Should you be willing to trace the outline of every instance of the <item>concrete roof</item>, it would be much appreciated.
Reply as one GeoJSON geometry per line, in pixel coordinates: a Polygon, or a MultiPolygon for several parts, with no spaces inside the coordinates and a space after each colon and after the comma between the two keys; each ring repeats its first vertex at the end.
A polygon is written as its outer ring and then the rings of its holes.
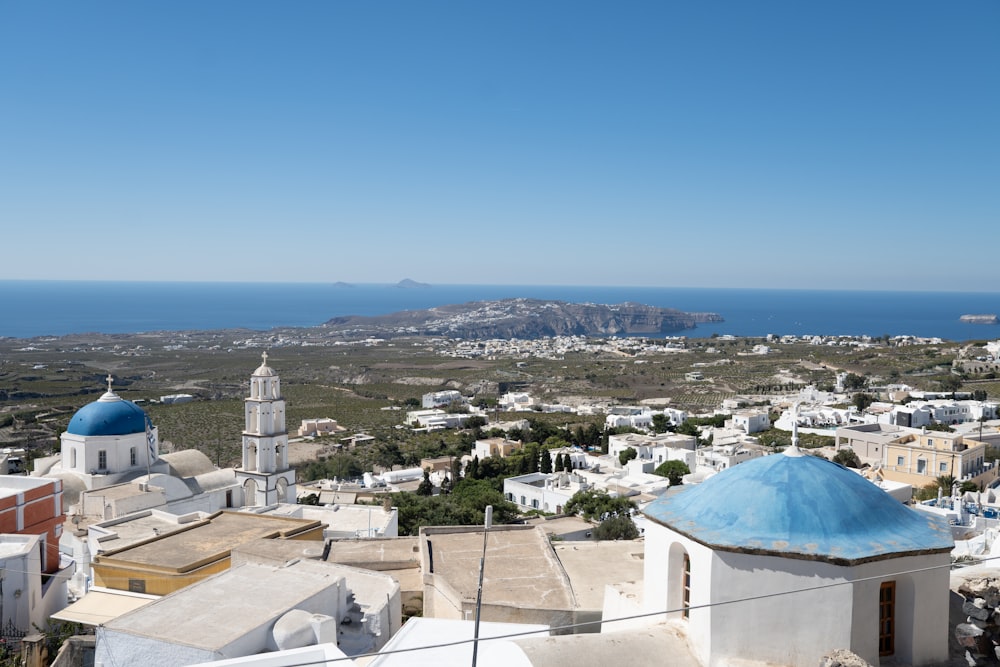
{"type": "Polygon", "coordinates": [[[640,540],[634,541],[581,541],[557,542],[552,545],[559,560],[568,576],[579,607],[583,609],[602,610],[606,585],[627,582],[643,582],[644,542],[640,540]]]}
{"type": "MultiPolygon", "coordinates": [[[[576,601],[567,575],[555,554],[544,531],[537,527],[515,526],[499,526],[491,529],[488,538],[484,573],[483,600],[492,604],[541,609],[576,609],[576,601]]],[[[480,558],[483,552],[483,533],[481,527],[425,527],[420,530],[424,562],[435,576],[443,578],[462,598],[474,600],[477,596],[480,558]]]]}
{"type": "MultiPolygon", "coordinates": [[[[97,530],[109,532],[113,535],[98,537],[99,544],[106,551],[122,549],[131,545],[159,536],[164,536],[181,530],[185,530],[190,526],[190,522],[184,523],[181,517],[158,510],[148,510],[118,519],[86,522],[86,516],[80,525],[88,524],[97,530]]],[[[196,520],[203,520],[207,515],[196,520]]]]}
{"type": "MultiPolygon", "coordinates": [[[[368,667],[440,667],[444,665],[461,665],[470,664],[473,650],[471,641],[474,637],[474,621],[415,617],[409,620],[383,648],[378,656],[368,663],[368,667]],[[456,645],[439,646],[455,642],[463,642],[456,645]]],[[[548,636],[548,626],[510,623],[481,622],[479,630],[480,643],[476,662],[483,667],[515,667],[529,664],[522,659],[519,663],[516,658],[520,651],[500,641],[483,641],[488,638],[527,632],[535,632],[548,636]]]]}
{"type": "Polygon", "coordinates": [[[632,665],[669,665],[673,667],[702,667],[691,653],[684,635],[676,628],[668,624],[661,624],[646,628],[626,631],[595,634],[579,634],[544,637],[528,637],[509,640],[523,651],[532,665],[551,667],[579,667],[583,665],[614,665],[626,663],[632,665]]]}
{"type": "MultiPolygon", "coordinates": [[[[390,576],[399,584],[401,592],[423,592],[423,580],[419,560],[418,537],[400,538],[379,538],[355,540],[334,540],[326,563],[330,565],[341,565],[376,572],[390,576]]],[[[321,556],[325,542],[317,540],[270,540],[258,539],[240,545],[232,551],[233,563],[246,561],[282,563],[297,558],[318,560],[321,556]]]]}
{"type": "Polygon", "coordinates": [[[42,486],[54,484],[55,480],[48,478],[29,477],[14,475],[0,475],[0,498],[3,498],[16,495],[42,486]]]}
{"type": "Polygon", "coordinates": [[[354,533],[359,536],[372,536],[384,533],[394,513],[384,511],[381,506],[365,505],[348,505],[318,506],[281,503],[275,507],[255,513],[266,515],[293,517],[323,522],[332,531],[339,533],[354,533]]]}
{"type": "Polygon", "coordinates": [[[170,474],[176,477],[193,477],[218,470],[218,469],[205,454],[195,449],[188,449],[162,455],[158,458],[167,462],[170,468],[170,474]]]}
{"type": "Polygon", "coordinates": [[[320,591],[333,585],[342,575],[320,564],[303,561],[287,567],[275,567],[247,563],[196,583],[170,595],[160,598],[141,608],[121,616],[105,625],[106,629],[194,647],[208,651],[217,651],[237,640],[252,630],[270,622],[313,597],[320,591]],[[211,610],[211,617],[226,622],[206,622],[206,610],[211,610]],[[253,591],[253,604],[248,604],[248,594],[253,591]]]}
{"type": "Polygon", "coordinates": [[[121,561],[185,571],[205,561],[227,556],[233,547],[253,539],[284,536],[319,526],[318,522],[308,520],[223,511],[211,516],[206,520],[193,523],[182,530],[125,548],[107,552],[96,559],[121,561]]]}
{"type": "MultiPolygon", "coordinates": [[[[416,570],[420,567],[419,538],[414,537],[332,540],[328,561],[350,566],[379,571],[388,571],[402,569],[411,569],[416,570]]],[[[239,551],[245,552],[282,554],[288,558],[301,557],[313,557],[313,553],[320,555],[324,547],[324,542],[317,540],[305,540],[281,541],[275,544],[261,544],[261,540],[253,540],[240,546],[239,551]]]]}

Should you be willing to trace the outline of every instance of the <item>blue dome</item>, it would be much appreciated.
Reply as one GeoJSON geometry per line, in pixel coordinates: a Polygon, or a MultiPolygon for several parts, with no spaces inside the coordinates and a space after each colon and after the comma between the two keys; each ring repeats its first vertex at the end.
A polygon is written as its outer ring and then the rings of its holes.
{"type": "Polygon", "coordinates": [[[831,462],[812,455],[769,455],[736,465],[696,485],[652,502],[643,512],[647,517],[700,543],[720,550],[830,561],[840,566],[900,555],[949,551],[954,545],[949,526],[937,517],[907,507],[858,474],[831,462]]]}
{"type": "Polygon", "coordinates": [[[107,393],[102,398],[83,407],[74,414],[67,429],[68,433],[83,436],[125,435],[145,432],[148,418],[143,410],[133,402],[124,400],[112,393],[107,393]]]}

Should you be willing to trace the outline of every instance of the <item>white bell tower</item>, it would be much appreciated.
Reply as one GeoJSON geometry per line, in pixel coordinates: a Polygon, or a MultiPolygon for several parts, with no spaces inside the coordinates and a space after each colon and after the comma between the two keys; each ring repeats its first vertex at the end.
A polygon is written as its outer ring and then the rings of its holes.
{"type": "Polygon", "coordinates": [[[236,474],[243,484],[245,506],[271,505],[280,502],[295,502],[294,471],[288,467],[288,443],[285,412],[285,402],[281,396],[279,378],[266,363],[268,355],[266,351],[262,353],[262,363],[253,373],[250,379],[249,395],[245,400],[245,426],[242,438],[242,465],[236,474]]]}

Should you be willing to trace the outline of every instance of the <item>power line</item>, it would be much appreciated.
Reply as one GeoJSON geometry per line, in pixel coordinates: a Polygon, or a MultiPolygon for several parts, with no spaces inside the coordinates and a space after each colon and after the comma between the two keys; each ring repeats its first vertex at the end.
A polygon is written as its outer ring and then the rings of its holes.
{"type": "MultiPolygon", "coordinates": [[[[762,600],[872,581],[884,580],[901,575],[913,574],[943,569],[956,569],[951,562],[945,564],[905,570],[812,586],[786,591],[781,591],[687,607],[688,611],[762,600]]],[[[465,639],[413,647],[401,648],[334,658],[328,658],[312,661],[291,663],[286,667],[312,667],[331,663],[349,661],[386,655],[402,654],[464,645],[476,642],[500,640],[539,635],[540,630],[531,630],[486,637],[465,639]]],[[[684,608],[659,610],[610,619],[583,622],[549,627],[547,636],[554,632],[652,617],[683,612],[684,608]]],[[[996,560],[1000,560],[1000,555],[979,559],[979,563],[996,560]]]]}

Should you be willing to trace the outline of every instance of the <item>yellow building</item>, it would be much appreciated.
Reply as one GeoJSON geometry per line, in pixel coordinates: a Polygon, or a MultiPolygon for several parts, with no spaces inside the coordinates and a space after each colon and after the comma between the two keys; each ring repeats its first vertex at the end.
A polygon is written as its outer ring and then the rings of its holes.
{"type": "Polygon", "coordinates": [[[932,483],[940,476],[950,476],[959,482],[972,482],[985,487],[998,478],[998,468],[996,464],[985,460],[986,444],[959,434],[936,431],[927,431],[922,433],[906,434],[885,444],[883,457],[882,474],[884,479],[906,483],[918,489],[932,483]]]}
{"type": "Polygon", "coordinates": [[[166,595],[212,575],[229,569],[231,549],[255,539],[322,540],[324,525],[320,521],[236,512],[220,511],[183,529],[99,554],[93,558],[94,585],[108,588],[157,595],[166,595]]]}

